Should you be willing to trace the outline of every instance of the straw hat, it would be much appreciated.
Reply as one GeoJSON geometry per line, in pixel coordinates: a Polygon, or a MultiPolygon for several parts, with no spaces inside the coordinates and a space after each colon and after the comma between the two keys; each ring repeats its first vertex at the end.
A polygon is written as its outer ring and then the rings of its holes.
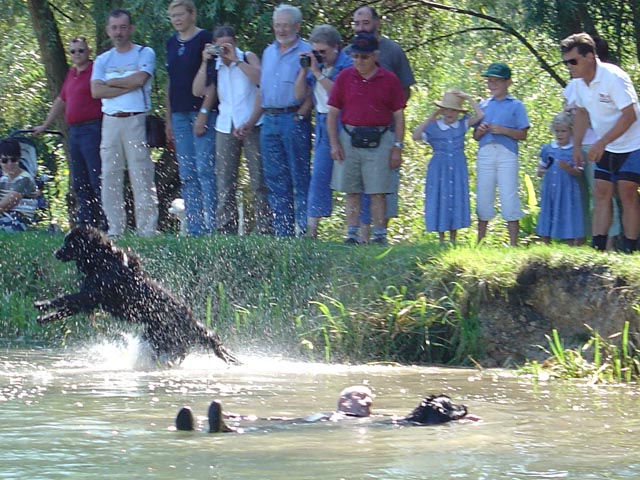
{"type": "Polygon", "coordinates": [[[463,98],[457,95],[453,91],[449,91],[445,92],[441,101],[434,101],[434,104],[439,107],[444,108],[456,110],[463,112],[468,111],[462,107],[464,100],[463,98]]]}

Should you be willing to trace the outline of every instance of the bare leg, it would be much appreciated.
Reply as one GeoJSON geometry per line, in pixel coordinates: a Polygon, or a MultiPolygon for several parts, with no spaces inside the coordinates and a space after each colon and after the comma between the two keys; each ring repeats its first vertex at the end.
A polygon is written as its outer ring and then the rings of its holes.
{"type": "Polygon", "coordinates": [[[519,224],[519,220],[514,220],[516,221],[508,221],[507,223],[507,227],[509,235],[510,243],[511,246],[517,246],[518,242],[519,224]]]}
{"type": "Polygon", "coordinates": [[[485,238],[488,224],[488,221],[484,220],[478,220],[478,243],[479,243],[485,238]]]}
{"type": "Polygon", "coordinates": [[[638,188],[638,184],[634,182],[624,180],[620,180],[617,185],[620,198],[622,205],[622,217],[623,231],[626,238],[631,239],[637,239],[640,234],[640,205],[637,194],[638,188]]]}
{"type": "Polygon", "coordinates": [[[308,217],[307,220],[307,236],[311,238],[317,238],[318,233],[318,229],[320,221],[320,217],[308,217]]]}
{"type": "Polygon", "coordinates": [[[592,228],[593,235],[607,235],[612,219],[612,200],[614,189],[614,185],[610,182],[599,179],[595,179],[594,198],[594,204],[592,228]]]}
{"type": "Polygon", "coordinates": [[[454,244],[456,243],[457,231],[458,230],[450,230],[449,235],[450,241],[453,245],[454,244]]]}

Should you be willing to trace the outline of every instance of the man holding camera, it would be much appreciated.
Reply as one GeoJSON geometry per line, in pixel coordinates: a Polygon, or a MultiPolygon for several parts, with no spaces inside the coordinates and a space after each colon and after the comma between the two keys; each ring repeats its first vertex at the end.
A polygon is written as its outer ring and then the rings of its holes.
{"type": "Polygon", "coordinates": [[[347,193],[346,203],[347,231],[346,243],[357,244],[361,242],[359,227],[362,193],[370,194],[371,200],[371,214],[373,226],[373,243],[387,244],[386,217],[386,194],[397,193],[397,185],[394,181],[394,173],[401,165],[401,151],[403,147],[405,96],[399,79],[395,74],[379,66],[377,62],[379,45],[376,36],[370,33],[359,33],[353,39],[350,50],[355,66],[343,70],[336,79],[328,101],[329,107],[327,126],[334,166],[332,177],[332,189],[347,193]],[[343,129],[338,131],[338,118],[342,121],[343,129]]]}
{"type": "Polygon", "coordinates": [[[193,0],[173,0],[168,7],[168,14],[176,33],[170,37],[166,44],[168,77],[167,86],[167,103],[166,127],[167,137],[174,140],[185,208],[185,217],[188,234],[194,236],[212,233],[216,226],[215,216],[217,199],[214,154],[215,150],[215,132],[216,110],[212,109],[215,99],[215,84],[210,95],[196,96],[192,95],[192,84],[201,64],[201,53],[205,45],[212,41],[212,33],[196,26],[196,10],[193,0]]]}
{"type": "Polygon", "coordinates": [[[274,10],[273,23],[275,42],[267,47],[263,52],[259,95],[251,117],[239,130],[240,134],[251,130],[264,112],[260,137],[264,172],[269,202],[273,215],[275,236],[286,237],[304,235],[307,224],[307,198],[310,175],[311,127],[310,117],[311,101],[310,95],[302,102],[295,97],[294,84],[300,68],[300,54],[311,51],[311,45],[298,37],[303,16],[297,7],[281,4],[274,10]]]}

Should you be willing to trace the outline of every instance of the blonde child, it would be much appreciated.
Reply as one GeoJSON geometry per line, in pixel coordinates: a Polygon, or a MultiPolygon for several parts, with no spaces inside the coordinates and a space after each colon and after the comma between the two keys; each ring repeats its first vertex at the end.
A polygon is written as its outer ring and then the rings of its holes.
{"type": "Polygon", "coordinates": [[[433,147],[433,156],[428,165],[425,186],[425,218],[426,230],[430,232],[438,232],[441,244],[445,241],[445,232],[449,231],[450,242],[455,243],[457,229],[470,226],[470,211],[467,161],[464,152],[465,134],[470,127],[478,123],[483,117],[483,113],[477,103],[473,101],[469,95],[459,90],[450,90],[445,93],[441,101],[434,102],[438,108],[420,125],[413,131],[413,139],[417,141],[423,140],[433,147]],[[462,106],[465,99],[474,110],[474,115],[470,116],[462,106]]]}
{"type": "Polygon", "coordinates": [[[585,241],[584,222],[582,213],[582,197],[578,179],[582,174],[582,170],[574,166],[573,159],[573,145],[572,141],[573,125],[572,116],[567,112],[562,112],[555,116],[551,125],[551,129],[556,139],[555,141],[542,147],[537,173],[543,179],[541,193],[541,208],[536,231],[547,245],[552,238],[565,240],[568,245],[582,245],[585,241]]]}

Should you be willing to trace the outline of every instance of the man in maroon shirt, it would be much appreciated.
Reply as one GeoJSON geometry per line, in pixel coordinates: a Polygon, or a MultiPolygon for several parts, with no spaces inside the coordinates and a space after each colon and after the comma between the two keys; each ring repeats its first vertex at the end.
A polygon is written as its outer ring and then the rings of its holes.
{"type": "Polygon", "coordinates": [[[393,180],[393,170],[400,168],[404,131],[404,111],[406,100],[401,83],[395,74],[381,67],[377,61],[379,44],[375,34],[364,32],[356,35],[353,39],[350,52],[354,61],[354,66],[342,71],[336,79],[328,103],[330,107],[327,118],[327,125],[334,167],[332,177],[332,189],[346,193],[347,243],[355,244],[360,243],[359,221],[361,205],[361,195],[365,193],[371,195],[371,211],[373,227],[373,243],[386,244],[386,193],[397,193],[397,185],[393,180]],[[371,127],[365,133],[362,127],[371,127]],[[339,121],[343,124],[339,131],[339,121]]]}
{"type": "Polygon", "coordinates": [[[69,52],[73,65],[68,73],[58,96],[55,100],[44,123],[34,128],[34,134],[39,134],[46,130],[60,114],[65,113],[65,121],[70,127],[69,145],[71,180],[71,188],[76,200],[76,211],[73,220],[74,224],[87,224],[106,231],[107,227],[105,216],[101,206],[101,163],[100,152],[101,130],[101,100],[92,98],[90,84],[93,63],[89,58],[91,51],[84,37],[76,37],[69,43],[69,52]]]}

